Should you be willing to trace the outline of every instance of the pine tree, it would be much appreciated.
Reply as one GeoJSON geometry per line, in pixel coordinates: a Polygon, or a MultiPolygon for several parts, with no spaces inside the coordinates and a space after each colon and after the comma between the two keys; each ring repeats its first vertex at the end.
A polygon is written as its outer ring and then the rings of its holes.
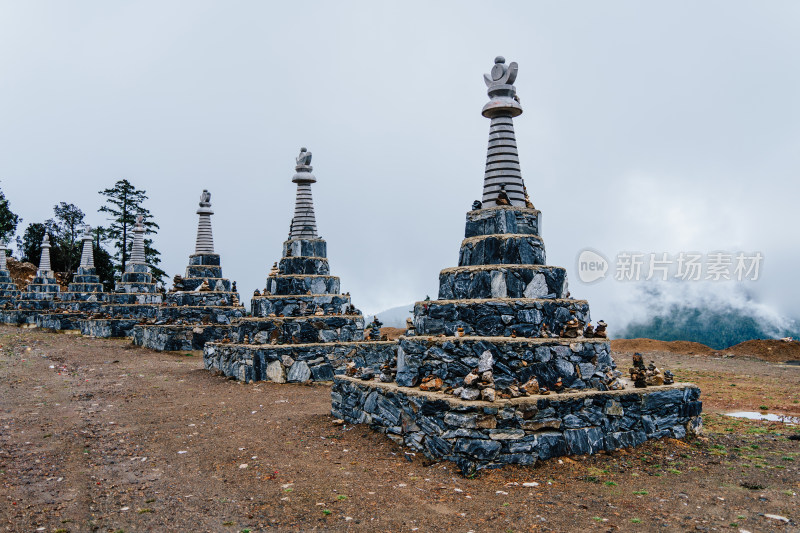
{"type": "Polygon", "coordinates": [[[56,271],[73,274],[79,263],[81,251],[80,233],[83,226],[85,215],[76,205],[62,202],[54,207],[54,218],[45,222],[51,226],[51,237],[53,242],[52,259],[54,261],[53,266],[56,271]]]}
{"type": "Polygon", "coordinates": [[[41,246],[44,235],[47,231],[47,227],[45,223],[30,223],[22,236],[17,238],[17,247],[21,255],[21,261],[31,263],[38,266],[41,254],[41,246]]]}
{"type": "MultiPolygon", "coordinates": [[[[118,270],[120,274],[124,272],[129,260],[133,242],[133,230],[137,216],[142,215],[145,235],[155,235],[159,227],[152,219],[151,212],[142,205],[147,198],[146,191],[138,189],[127,180],[123,179],[116,182],[113,188],[103,190],[98,193],[106,198],[106,205],[102,206],[98,211],[108,213],[110,223],[106,230],[106,236],[111,240],[116,251],[114,255],[118,262],[118,270]]],[[[154,248],[152,239],[145,239],[145,255],[150,267],[155,281],[161,281],[167,274],[157,266],[160,262],[160,253],[154,248]]]]}
{"type": "Polygon", "coordinates": [[[10,205],[1,189],[0,191],[0,244],[7,245],[15,233],[17,225],[23,220],[10,210],[10,205]]]}

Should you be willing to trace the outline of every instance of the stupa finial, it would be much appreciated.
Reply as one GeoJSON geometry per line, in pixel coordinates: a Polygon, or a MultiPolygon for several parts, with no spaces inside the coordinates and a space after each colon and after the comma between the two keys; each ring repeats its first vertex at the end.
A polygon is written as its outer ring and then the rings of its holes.
{"type": "Polygon", "coordinates": [[[42,243],[41,248],[41,254],[39,267],[38,272],[38,276],[45,277],[49,276],[52,270],[51,266],[50,251],[50,241],[49,234],[45,233],[42,243]]]}
{"type": "Polygon", "coordinates": [[[144,236],[145,230],[143,224],[143,215],[137,215],[136,220],[136,224],[133,230],[134,234],[134,238],[130,260],[130,264],[146,264],[144,241],[144,236]]]}
{"type": "Polygon", "coordinates": [[[81,257],[79,266],[85,268],[94,268],[93,245],[93,235],[91,226],[86,225],[81,239],[83,243],[81,257]]]}
{"type": "Polygon", "coordinates": [[[513,118],[522,114],[522,109],[513,84],[517,78],[518,66],[514,61],[506,66],[504,57],[498,55],[490,73],[483,76],[488,89],[487,93],[491,100],[482,108],[482,115],[491,119],[482,201],[484,208],[500,205],[509,205],[519,207],[526,207],[525,188],[521,173],[513,123],[513,118]]]}
{"type": "Polygon", "coordinates": [[[297,184],[296,201],[294,215],[291,222],[289,235],[289,239],[310,239],[317,238],[317,232],[311,187],[312,183],[316,182],[316,178],[312,173],[313,168],[311,164],[312,153],[302,146],[296,160],[296,173],[291,180],[297,184]]]}
{"type": "Polygon", "coordinates": [[[214,213],[211,207],[211,195],[209,191],[204,189],[201,195],[199,206],[197,213],[199,216],[195,252],[197,254],[214,254],[214,249],[213,236],[210,216],[214,213]]]}

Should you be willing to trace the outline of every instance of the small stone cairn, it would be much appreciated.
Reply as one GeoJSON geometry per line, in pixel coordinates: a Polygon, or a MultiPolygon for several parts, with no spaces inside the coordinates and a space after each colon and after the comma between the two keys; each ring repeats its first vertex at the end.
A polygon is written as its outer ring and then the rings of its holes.
{"type": "Polygon", "coordinates": [[[331,381],[336,373],[344,373],[350,367],[364,368],[368,367],[377,371],[395,356],[396,343],[364,339],[364,316],[352,305],[349,293],[341,294],[339,278],[330,274],[326,241],[318,237],[311,187],[316,180],[311,163],[312,153],[301,147],[292,181],[297,184],[296,202],[288,239],[283,244],[282,258],[270,271],[263,292],[256,290],[251,302],[252,316],[244,318],[235,324],[229,341],[207,343],[204,348],[205,368],[218,370],[230,377],[246,382],[265,380],[280,382],[331,381]]]}
{"type": "Polygon", "coordinates": [[[199,216],[194,254],[190,255],[184,277],[175,276],[172,290],[165,295],[163,304],[157,309],[155,317],[148,320],[148,324],[136,325],[133,330],[133,344],[161,351],[179,351],[201,350],[206,342],[230,338],[232,322],[243,317],[245,312],[231,281],[222,277],[220,255],[215,253],[211,220],[211,193],[203,189],[197,212],[199,216]]]}

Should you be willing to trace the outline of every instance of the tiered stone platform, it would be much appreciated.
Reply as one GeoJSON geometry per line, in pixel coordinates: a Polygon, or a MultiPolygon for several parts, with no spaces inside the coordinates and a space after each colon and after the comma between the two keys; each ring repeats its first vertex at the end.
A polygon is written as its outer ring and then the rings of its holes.
{"type": "Polygon", "coordinates": [[[491,99],[482,113],[492,119],[482,202],[476,201],[466,217],[465,237],[461,244],[458,266],[440,272],[439,300],[416,302],[412,327],[399,341],[395,383],[336,376],[332,396],[332,415],[351,423],[365,423],[435,460],[454,460],[464,473],[505,464],[532,464],[537,460],[561,455],[584,454],[640,444],[646,440],[668,436],[681,438],[701,428],[699,390],[690,383],[635,389],[622,379],[611,356],[604,323],[596,330],[591,326],[588,302],[570,298],[565,269],[546,265],[545,245],[539,233],[541,213],[530,204],[520,172],[512,118],[522,113],[513,84],[518,67],[498,58],[490,76],[485,76],[491,99]]]}
{"type": "Polygon", "coordinates": [[[105,299],[103,288],[94,266],[93,237],[90,226],[86,226],[82,238],[83,243],[80,266],[66,292],[62,293],[60,301],[54,303],[54,311],[37,315],[36,322],[38,327],[61,331],[80,332],[80,320],[87,318],[90,314],[97,313],[105,299]]]}
{"type": "Polygon", "coordinates": [[[211,216],[211,195],[207,190],[203,190],[197,212],[199,216],[195,252],[190,256],[184,279],[176,276],[173,291],[166,295],[165,306],[159,309],[154,323],[135,327],[133,333],[133,343],[160,351],[199,350],[208,342],[229,338],[231,333],[230,321],[242,318],[246,312],[239,302],[239,296],[228,279],[223,278],[220,257],[214,250],[211,216]]]}
{"type": "Polygon", "coordinates": [[[206,342],[217,341],[229,337],[231,333],[231,323],[245,316],[245,309],[239,303],[239,295],[233,291],[230,280],[223,278],[218,254],[192,254],[185,276],[181,281],[183,290],[170,292],[165,295],[164,305],[157,309],[154,323],[137,325],[133,328],[132,339],[134,344],[160,351],[180,351],[201,350],[206,342]],[[205,280],[208,290],[198,290],[205,280]]]}
{"type": "Polygon", "coordinates": [[[206,369],[215,369],[243,382],[266,380],[281,382],[330,381],[335,374],[345,373],[347,363],[355,361],[360,367],[369,366],[376,370],[394,357],[396,343],[364,340],[364,317],[351,303],[349,294],[340,294],[340,279],[330,274],[326,242],[317,236],[310,185],[315,179],[311,173],[310,154],[304,148],[298,158],[297,173],[292,179],[298,184],[295,214],[291,224],[290,237],[283,245],[282,258],[269,274],[264,292],[255,294],[251,302],[252,316],[237,321],[233,327],[230,341],[207,343],[204,348],[204,361],[206,369]]]}
{"type": "Polygon", "coordinates": [[[163,300],[162,294],[157,290],[148,266],[142,263],[133,263],[128,266],[120,281],[116,283],[114,292],[106,294],[106,301],[102,305],[97,313],[88,318],[79,321],[81,333],[88,336],[101,337],[128,337],[132,336],[134,326],[156,317],[157,312],[163,300]]]}
{"type": "Polygon", "coordinates": [[[7,267],[6,256],[6,251],[4,247],[0,247],[0,322],[4,322],[16,323],[16,314],[14,310],[16,300],[19,298],[20,292],[16,284],[12,278],[7,267]],[[8,321],[5,315],[9,316],[8,321]]]}
{"type": "Polygon", "coordinates": [[[551,457],[589,454],[639,445],[649,439],[668,437],[681,439],[700,430],[702,402],[698,401],[700,390],[692,384],[684,383],[640,389],[612,391],[583,390],[577,392],[499,400],[494,402],[466,401],[438,392],[428,392],[391,383],[365,382],[352,377],[337,376],[332,393],[332,415],[352,423],[370,424],[393,440],[433,459],[454,461],[466,476],[478,469],[513,464],[529,465],[551,457]]]}
{"type": "Polygon", "coordinates": [[[98,337],[130,337],[136,324],[155,318],[157,311],[163,300],[162,295],[158,290],[146,261],[144,243],[144,230],[142,217],[138,216],[134,230],[134,239],[130,260],[125,269],[120,281],[116,283],[114,292],[107,294],[106,301],[101,307],[98,313],[80,321],[80,328],[83,335],[98,337]]]}
{"type": "Polygon", "coordinates": [[[331,381],[334,375],[343,373],[348,362],[355,361],[359,367],[368,366],[376,369],[395,356],[396,342],[364,341],[364,317],[351,303],[349,295],[340,294],[340,279],[329,274],[325,241],[321,239],[294,239],[284,243],[284,255],[279,264],[278,270],[267,278],[265,294],[254,296],[251,302],[253,316],[244,318],[233,325],[230,343],[208,343],[204,349],[205,368],[221,370],[225,375],[245,382],[266,380],[280,382],[331,381]]]}

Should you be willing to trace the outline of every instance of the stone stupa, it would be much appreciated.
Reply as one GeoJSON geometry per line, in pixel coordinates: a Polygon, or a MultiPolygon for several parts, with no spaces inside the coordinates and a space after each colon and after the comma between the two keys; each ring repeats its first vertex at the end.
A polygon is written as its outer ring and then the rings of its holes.
{"type": "Polygon", "coordinates": [[[162,296],[153,280],[145,255],[143,217],[139,215],[133,230],[134,236],[130,257],[120,281],[115,284],[115,291],[106,294],[105,301],[98,311],[87,319],[80,320],[80,328],[83,335],[99,337],[131,337],[134,326],[156,316],[157,311],[162,302],[162,296]]]}
{"type": "Polygon", "coordinates": [[[203,190],[197,212],[199,216],[194,255],[190,255],[185,277],[175,276],[173,289],[166,294],[164,305],[157,310],[156,318],[147,324],[135,326],[133,330],[133,344],[161,351],[179,351],[201,350],[206,342],[230,337],[232,321],[243,317],[246,311],[239,301],[239,297],[229,280],[222,277],[220,255],[215,253],[211,221],[211,195],[207,190],[203,190]]]}
{"type": "Polygon", "coordinates": [[[79,267],[66,291],[61,293],[60,300],[53,302],[51,311],[42,313],[36,317],[36,323],[38,327],[55,330],[70,331],[80,331],[80,320],[87,318],[89,314],[98,312],[105,298],[103,287],[97,274],[94,263],[93,236],[91,232],[91,227],[87,225],[82,235],[82,249],[79,267]]]}
{"type": "Polygon", "coordinates": [[[331,381],[336,373],[345,373],[348,364],[378,369],[394,356],[395,342],[364,340],[364,317],[351,303],[349,294],[341,294],[339,278],[330,274],[326,241],[318,236],[311,189],[311,184],[316,181],[311,164],[312,153],[301,147],[292,181],[297,184],[296,202],[288,239],[283,244],[283,253],[280,262],[274,265],[267,279],[264,292],[256,291],[251,301],[252,317],[243,318],[234,325],[231,339],[227,342],[207,343],[204,349],[205,368],[221,370],[225,375],[243,381],[269,380],[279,382],[331,381]]]}
{"type": "Polygon", "coordinates": [[[439,276],[439,299],[415,303],[413,323],[399,342],[395,382],[387,383],[337,375],[332,392],[332,415],[347,422],[370,424],[394,440],[434,459],[455,461],[464,473],[505,464],[528,464],[555,456],[588,454],[637,445],[649,439],[665,437],[682,438],[701,426],[699,389],[687,383],[634,389],[615,368],[602,321],[596,331],[590,323],[588,302],[570,298],[565,268],[546,265],[539,211],[530,203],[521,173],[513,122],[522,112],[514,84],[518,67],[498,56],[490,74],[485,76],[490,100],[481,113],[491,121],[482,197],[468,213],[457,267],[444,269],[439,276]]]}
{"type": "Polygon", "coordinates": [[[51,265],[50,247],[51,247],[49,234],[45,233],[41,247],[40,263],[35,277],[22,293],[15,303],[16,312],[7,314],[5,319],[9,322],[35,327],[37,315],[53,308],[54,302],[60,299],[60,286],[54,275],[51,265]]]}

